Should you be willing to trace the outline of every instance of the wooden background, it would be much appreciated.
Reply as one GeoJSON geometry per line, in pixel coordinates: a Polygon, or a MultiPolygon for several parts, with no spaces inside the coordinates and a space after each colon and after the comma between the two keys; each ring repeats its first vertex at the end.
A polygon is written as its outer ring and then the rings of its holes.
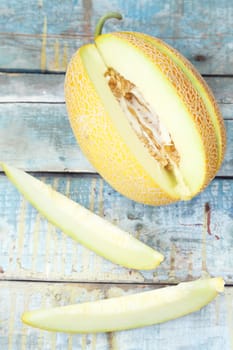
{"type": "Polygon", "coordinates": [[[0,177],[0,349],[26,349],[151,350],[233,350],[233,87],[233,2],[212,0],[146,0],[83,1],[75,0],[1,0],[0,5],[0,159],[31,172],[63,193],[110,221],[129,231],[143,241],[162,252],[167,259],[157,270],[149,272],[128,270],[114,265],[84,248],[47,223],[20,195],[1,172],[0,177]],[[125,21],[111,21],[105,26],[105,31],[120,30],[141,31],[159,37],[179,50],[198,68],[214,92],[225,120],[228,140],[225,161],[218,175],[207,189],[193,200],[162,207],[151,207],[138,204],[121,196],[102,180],[82,154],[75,141],[68,122],[63,93],[64,76],[68,61],[77,48],[83,44],[91,41],[96,22],[103,13],[114,10],[121,11],[125,21]],[[59,305],[132,293],[198,278],[206,273],[215,276],[221,275],[226,281],[226,292],[201,311],[164,324],[130,331],[93,335],[69,335],[39,331],[23,325],[19,319],[23,310],[44,306],[59,305]]]}

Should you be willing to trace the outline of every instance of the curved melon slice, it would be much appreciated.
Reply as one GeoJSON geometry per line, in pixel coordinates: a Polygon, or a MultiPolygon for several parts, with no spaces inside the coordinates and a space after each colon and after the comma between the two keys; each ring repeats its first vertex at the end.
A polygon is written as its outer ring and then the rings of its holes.
{"type": "Polygon", "coordinates": [[[48,309],[44,309],[26,312],[22,316],[22,321],[28,325],[46,330],[73,333],[109,332],[129,329],[151,325],[163,322],[177,318],[198,310],[213,300],[224,288],[224,283],[222,278],[211,278],[207,279],[201,279],[191,282],[182,283],[176,286],[168,287],[142,293],[97,301],[48,309]]]}
{"type": "Polygon", "coordinates": [[[144,244],[131,235],[124,231],[61,194],[39,180],[24,172],[11,166],[1,163],[3,169],[8,177],[17,188],[25,197],[46,219],[72,238],[98,254],[115,263],[129,268],[145,270],[153,269],[163,261],[163,255],[144,244]]]}

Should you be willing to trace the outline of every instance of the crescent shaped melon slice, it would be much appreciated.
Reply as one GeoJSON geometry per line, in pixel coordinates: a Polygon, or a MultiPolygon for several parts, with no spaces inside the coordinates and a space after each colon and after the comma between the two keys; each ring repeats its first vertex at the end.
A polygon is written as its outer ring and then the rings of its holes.
{"type": "Polygon", "coordinates": [[[114,263],[130,268],[136,269],[147,270],[153,269],[159,265],[163,260],[163,255],[153,249],[135,238],[131,235],[97,215],[53,189],[41,181],[21,170],[1,162],[2,168],[9,179],[25,197],[46,219],[72,238],[93,251],[114,263]]]}
{"type": "Polygon", "coordinates": [[[74,333],[85,333],[108,332],[131,329],[155,324],[171,320],[188,314],[198,310],[213,300],[224,288],[224,283],[221,277],[216,278],[200,279],[195,281],[182,283],[176,286],[165,287],[155,290],[113,298],[59,307],[26,311],[22,316],[22,321],[31,326],[50,331],[74,333]]]}

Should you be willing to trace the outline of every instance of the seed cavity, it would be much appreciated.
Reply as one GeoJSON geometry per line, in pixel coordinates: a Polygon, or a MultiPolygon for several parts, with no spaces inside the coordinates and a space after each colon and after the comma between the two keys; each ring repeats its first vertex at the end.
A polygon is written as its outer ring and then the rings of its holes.
{"type": "Polygon", "coordinates": [[[172,171],[174,168],[179,166],[180,158],[170,134],[162,124],[158,115],[148,103],[139,90],[133,83],[126,79],[115,70],[109,67],[105,73],[105,77],[112,92],[118,101],[128,120],[132,128],[148,150],[152,157],[156,159],[162,167],[172,171]]]}

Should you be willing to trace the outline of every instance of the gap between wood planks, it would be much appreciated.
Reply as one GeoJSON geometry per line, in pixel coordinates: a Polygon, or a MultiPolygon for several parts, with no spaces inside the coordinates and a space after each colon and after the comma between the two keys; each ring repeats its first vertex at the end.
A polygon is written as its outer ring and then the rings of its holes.
{"type": "MultiPolygon", "coordinates": [[[[20,100],[13,100],[9,101],[0,101],[0,105],[6,104],[4,105],[15,104],[27,104],[44,105],[64,105],[66,104],[64,100],[64,102],[58,101],[32,101],[24,100],[26,101],[20,100]]],[[[223,103],[221,102],[222,105],[232,105],[232,103],[230,102],[225,102],[223,103]]],[[[233,118],[231,118],[226,117],[225,116],[224,121],[230,120],[233,120],[233,118]]]]}
{"type": "MultiPolygon", "coordinates": [[[[53,75],[64,75],[64,77],[66,73],[65,71],[53,70],[46,70],[36,69],[32,69],[14,68],[16,69],[10,68],[0,68],[0,73],[6,73],[13,74],[17,73],[22,74],[30,74],[53,75]]],[[[201,74],[203,78],[232,78],[233,76],[233,74],[201,74]]]]}
{"type": "MultiPolygon", "coordinates": [[[[36,170],[30,171],[26,169],[24,169],[24,171],[33,176],[38,176],[43,177],[56,175],[57,176],[67,176],[80,177],[91,176],[94,178],[101,178],[101,176],[96,172],[82,170],[72,171],[74,170],[70,171],[65,169],[62,171],[53,170],[45,171],[36,170]]],[[[221,180],[231,180],[233,179],[233,175],[218,175],[214,178],[216,179],[221,180]]],[[[1,168],[0,170],[0,176],[5,176],[5,174],[3,170],[1,168]]]]}
{"type": "MultiPolygon", "coordinates": [[[[15,68],[17,69],[9,68],[0,68],[0,73],[5,73],[14,74],[18,73],[19,74],[31,74],[52,75],[65,75],[65,72],[63,71],[53,70],[55,71],[36,69],[25,69],[15,68]]],[[[223,74],[222,76],[219,77],[223,77],[223,74]]],[[[232,76],[233,78],[233,75],[232,76]]]]}
{"type": "MultiPolygon", "coordinates": [[[[19,100],[21,101],[14,100],[16,101],[0,101],[0,105],[5,104],[5,105],[10,104],[28,104],[32,105],[30,104],[43,105],[65,105],[65,100],[64,102],[50,101],[30,101],[24,100],[26,101],[19,100]]],[[[227,118],[223,119],[226,120],[227,120],[227,118]]]]}
{"type": "MultiPolygon", "coordinates": [[[[23,283],[27,282],[32,283],[41,283],[48,284],[52,283],[57,284],[67,284],[94,285],[98,286],[99,285],[106,285],[129,286],[152,286],[156,287],[171,286],[177,285],[180,283],[190,282],[191,281],[198,280],[198,278],[194,278],[192,279],[176,282],[155,282],[145,281],[144,283],[140,282],[132,281],[127,282],[113,281],[84,281],[54,280],[29,279],[0,279],[0,284],[3,283],[7,283],[11,282],[18,283],[23,283]]],[[[225,287],[233,287],[233,283],[229,283],[225,282],[225,287]]]]}

